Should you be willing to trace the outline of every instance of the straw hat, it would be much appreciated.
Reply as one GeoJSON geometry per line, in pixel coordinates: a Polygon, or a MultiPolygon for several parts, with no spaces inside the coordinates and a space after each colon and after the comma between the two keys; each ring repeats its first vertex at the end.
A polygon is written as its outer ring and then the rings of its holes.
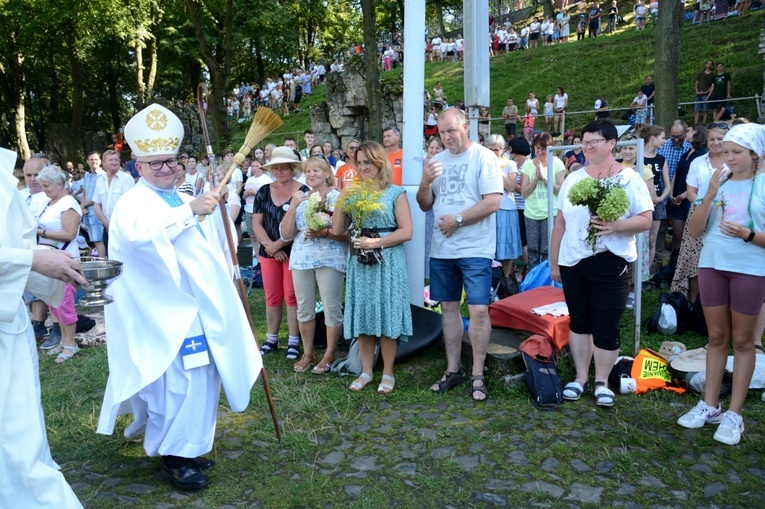
{"type": "Polygon", "coordinates": [[[270,169],[272,166],[282,164],[289,164],[293,166],[293,168],[301,169],[302,164],[298,155],[291,148],[282,146],[274,148],[271,154],[271,158],[268,164],[263,165],[263,169],[270,169]]]}
{"type": "Polygon", "coordinates": [[[172,111],[158,104],[151,104],[132,117],[125,127],[124,135],[126,140],[137,157],[142,157],[156,155],[176,155],[184,136],[184,129],[182,123],[172,111]]]}

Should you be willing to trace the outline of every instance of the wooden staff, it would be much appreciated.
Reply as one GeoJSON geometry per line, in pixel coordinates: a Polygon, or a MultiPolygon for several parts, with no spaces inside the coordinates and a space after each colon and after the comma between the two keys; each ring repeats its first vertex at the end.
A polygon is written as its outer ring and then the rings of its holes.
{"type": "MultiPolygon", "coordinates": [[[[234,169],[242,163],[249,152],[272,131],[283,124],[281,118],[268,108],[259,108],[256,113],[243,145],[235,155],[234,160],[225,177],[219,184],[216,190],[221,193],[225,188],[233,173],[234,169]]],[[[246,291],[242,280],[236,248],[231,230],[225,202],[221,197],[219,207],[224,227],[231,260],[234,270],[234,279],[239,295],[242,306],[246,315],[256,344],[256,348],[260,348],[257,337],[246,291]]],[[[204,138],[210,164],[210,171],[216,172],[215,159],[206,125],[206,115],[204,106],[207,95],[207,88],[204,83],[200,83],[197,88],[197,101],[204,138]]],[[[267,400],[277,436],[278,442],[282,443],[280,430],[264,364],[261,369],[261,375],[267,400]]]]}

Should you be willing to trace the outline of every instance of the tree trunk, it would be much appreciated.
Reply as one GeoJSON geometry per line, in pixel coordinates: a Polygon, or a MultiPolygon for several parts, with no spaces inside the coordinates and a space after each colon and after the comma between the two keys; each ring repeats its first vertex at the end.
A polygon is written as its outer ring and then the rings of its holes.
{"type": "MultiPolygon", "coordinates": [[[[199,46],[202,59],[208,69],[211,81],[210,92],[207,103],[207,110],[212,124],[213,132],[212,137],[219,141],[224,140],[227,136],[226,128],[223,122],[223,113],[222,109],[224,101],[226,87],[225,80],[218,61],[216,57],[220,58],[220,54],[226,52],[221,48],[216,48],[215,57],[207,43],[201,21],[194,0],[184,0],[195,29],[195,35],[199,46]]],[[[231,7],[231,0],[226,5],[231,7]]]]}
{"type": "Polygon", "coordinates": [[[152,97],[154,84],[155,84],[157,71],[157,57],[158,45],[155,37],[153,35],[149,43],[150,61],[149,74],[145,92],[145,101],[150,102],[152,97]]]}
{"type": "Polygon", "coordinates": [[[441,36],[444,36],[446,32],[444,23],[443,8],[441,0],[434,0],[434,6],[436,13],[436,15],[441,36]]]}
{"type": "Polygon", "coordinates": [[[143,72],[144,68],[143,59],[143,41],[139,40],[136,40],[135,47],[136,72],[137,88],[136,109],[139,111],[143,109],[145,101],[144,102],[145,94],[145,88],[143,72]]]}
{"type": "Polygon", "coordinates": [[[382,119],[381,102],[379,94],[379,68],[377,62],[377,46],[375,25],[377,0],[361,0],[363,19],[364,56],[369,116],[369,122],[368,139],[380,142],[382,138],[382,119]]]}
{"type": "Polygon", "coordinates": [[[539,2],[543,5],[544,15],[545,17],[554,18],[554,9],[552,0],[541,0],[541,2],[539,2]]]}
{"type": "Polygon", "coordinates": [[[656,87],[656,91],[654,99],[655,115],[655,123],[668,129],[677,116],[678,98],[679,65],[681,41],[682,20],[683,10],[678,8],[661,8],[659,12],[655,32],[655,47],[654,80],[656,87]]]}
{"type": "Polygon", "coordinates": [[[17,140],[17,145],[19,153],[24,160],[31,158],[31,153],[26,134],[25,117],[25,103],[23,94],[19,94],[14,110],[15,116],[15,125],[17,140]]]}
{"type": "Polygon", "coordinates": [[[80,135],[83,113],[83,87],[81,71],[81,63],[76,51],[75,27],[72,23],[68,23],[63,27],[66,34],[66,41],[71,70],[72,88],[72,114],[70,128],[70,151],[69,158],[75,159],[79,153],[80,135]]]}
{"type": "Polygon", "coordinates": [[[16,144],[19,154],[24,160],[29,159],[31,153],[26,132],[25,115],[26,75],[24,66],[25,60],[25,54],[18,48],[17,33],[15,30],[10,32],[9,37],[11,52],[12,56],[8,60],[9,68],[5,74],[3,82],[7,89],[6,94],[13,107],[13,120],[16,138],[16,144]]]}

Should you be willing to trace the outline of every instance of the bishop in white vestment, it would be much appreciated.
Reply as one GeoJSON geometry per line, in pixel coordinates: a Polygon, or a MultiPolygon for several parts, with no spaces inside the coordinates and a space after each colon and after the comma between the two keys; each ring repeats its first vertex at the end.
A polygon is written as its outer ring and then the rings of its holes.
{"type": "Polygon", "coordinates": [[[110,258],[123,262],[123,273],[109,288],[115,302],[104,308],[110,372],[97,432],[107,434],[113,433],[117,414],[133,412],[134,420],[124,431],[127,438],[143,433],[145,451],[150,456],[161,456],[160,469],[178,489],[198,489],[207,486],[207,477],[201,472],[212,463],[200,457],[212,450],[221,384],[233,411],[244,411],[248,405],[251,390],[262,367],[262,360],[233,282],[221,216],[214,212],[220,198],[217,192],[206,192],[196,198],[177,193],[175,186],[178,147],[183,138],[183,128],[177,117],[164,107],[152,104],[134,116],[125,128],[125,136],[136,156],[136,165],[142,176],[141,180],[117,202],[110,221],[110,258]],[[200,223],[196,216],[208,216],[200,223]]]}

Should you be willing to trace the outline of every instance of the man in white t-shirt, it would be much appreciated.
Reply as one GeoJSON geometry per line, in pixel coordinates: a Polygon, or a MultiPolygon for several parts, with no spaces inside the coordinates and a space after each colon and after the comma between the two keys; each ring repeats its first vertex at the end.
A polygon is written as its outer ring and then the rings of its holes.
{"type": "Polygon", "coordinates": [[[106,150],[102,156],[103,166],[107,172],[100,176],[96,184],[95,193],[93,197],[95,215],[104,227],[104,243],[106,247],[108,257],[108,235],[109,223],[114,207],[119,199],[129,190],[135,186],[135,182],[129,174],[120,171],[120,154],[113,150],[106,150]]]}
{"type": "Polygon", "coordinates": [[[430,388],[434,392],[444,392],[465,381],[468,375],[461,366],[461,354],[463,327],[460,311],[460,302],[464,285],[470,316],[469,334],[473,352],[471,395],[474,400],[481,401],[488,397],[483,375],[491,327],[488,312],[491,283],[491,266],[495,251],[496,230],[494,213],[499,209],[503,186],[498,160],[491,151],[471,141],[468,136],[468,124],[465,115],[456,107],[444,111],[438,118],[439,132],[447,150],[434,156],[426,163],[417,195],[417,201],[423,211],[433,210],[435,218],[430,259],[430,284],[431,298],[441,302],[443,334],[446,348],[447,370],[443,377],[430,388]]]}
{"type": "Polygon", "coordinates": [[[435,61],[441,61],[441,46],[442,40],[439,33],[431,40],[432,48],[432,55],[435,61]]]}

